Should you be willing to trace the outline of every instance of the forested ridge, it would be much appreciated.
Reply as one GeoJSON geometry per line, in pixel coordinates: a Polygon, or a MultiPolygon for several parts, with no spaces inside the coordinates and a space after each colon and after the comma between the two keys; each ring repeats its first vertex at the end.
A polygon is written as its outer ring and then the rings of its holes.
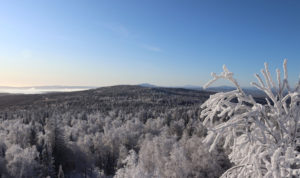
{"type": "Polygon", "coordinates": [[[53,93],[37,95],[8,95],[0,96],[0,177],[96,177],[218,177],[231,166],[224,150],[220,147],[212,152],[208,152],[208,148],[202,144],[203,139],[208,134],[199,117],[201,110],[200,105],[210,96],[211,92],[199,91],[175,88],[152,88],[124,85],[120,86],[106,87],[84,91],[65,93],[53,93]]]}

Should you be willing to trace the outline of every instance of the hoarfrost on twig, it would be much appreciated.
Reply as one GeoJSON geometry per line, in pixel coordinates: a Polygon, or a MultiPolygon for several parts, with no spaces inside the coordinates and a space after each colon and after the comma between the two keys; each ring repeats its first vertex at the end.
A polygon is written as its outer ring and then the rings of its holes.
{"type": "Polygon", "coordinates": [[[219,79],[225,79],[233,83],[237,90],[217,93],[213,95],[201,106],[203,109],[200,116],[204,119],[203,123],[207,126],[210,131],[207,137],[203,142],[210,145],[210,151],[214,149],[219,140],[223,137],[225,141],[224,147],[230,149],[229,159],[236,165],[225,172],[222,177],[287,177],[300,176],[300,154],[299,150],[300,144],[300,122],[299,118],[300,110],[300,95],[299,91],[300,85],[300,80],[293,91],[288,83],[287,60],[284,60],[283,65],[284,76],[281,82],[280,70],[276,69],[277,79],[277,87],[271,76],[267,63],[265,63],[265,69],[261,70],[264,80],[258,74],[254,74],[259,83],[251,82],[251,84],[266,94],[266,104],[256,102],[251,95],[246,95],[238,83],[233,77],[233,73],[229,71],[225,65],[223,67],[223,72],[219,75],[212,73],[213,79],[208,82],[205,86],[206,88],[219,79]],[[215,124],[216,119],[221,119],[226,117],[226,121],[220,124],[215,124]],[[236,99],[237,103],[231,100],[236,99]]]}

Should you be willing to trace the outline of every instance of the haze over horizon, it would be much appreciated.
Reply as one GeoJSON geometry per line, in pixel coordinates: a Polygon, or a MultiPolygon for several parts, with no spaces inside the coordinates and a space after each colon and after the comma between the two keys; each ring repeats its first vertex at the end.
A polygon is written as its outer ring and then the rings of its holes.
{"type": "MultiPolygon", "coordinates": [[[[288,58],[288,67],[291,84],[296,83],[300,72],[300,10],[300,2],[295,0],[285,1],[249,1],[188,1],[145,1],[60,1],[56,0],[34,1],[25,0],[23,1],[0,1],[0,86],[49,86],[53,85],[74,86],[109,86],[123,84],[133,84],[148,83],[161,86],[179,86],[190,85],[203,86],[211,77],[210,72],[221,73],[223,63],[233,72],[242,86],[249,86],[249,82],[257,80],[252,75],[259,72],[265,62],[269,62],[270,70],[274,75],[276,68],[282,69],[283,58],[288,58]]],[[[218,85],[231,85],[227,82],[219,82],[218,85]]]]}

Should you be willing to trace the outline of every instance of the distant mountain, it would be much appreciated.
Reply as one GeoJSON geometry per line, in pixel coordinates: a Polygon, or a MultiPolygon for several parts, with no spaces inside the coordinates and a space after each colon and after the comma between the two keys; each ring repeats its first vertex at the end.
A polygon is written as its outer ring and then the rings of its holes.
{"type": "MultiPolygon", "coordinates": [[[[178,87],[181,88],[196,90],[200,90],[215,92],[226,92],[236,90],[236,88],[231,86],[224,86],[210,87],[206,88],[208,89],[203,89],[203,87],[190,85],[186,85],[182,87],[178,87]]],[[[251,94],[252,96],[259,97],[264,97],[266,96],[264,92],[261,91],[254,87],[242,87],[243,91],[247,94],[251,94]]]]}
{"type": "Polygon", "coordinates": [[[147,83],[143,83],[138,85],[139,86],[150,88],[154,88],[158,87],[158,86],[151,84],[147,83]]]}
{"type": "MultiPolygon", "coordinates": [[[[64,92],[79,91],[97,88],[98,87],[92,86],[68,86],[54,85],[52,86],[36,86],[20,87],[0,86],[0,95],[15,94],[40,94],[45,93],[60,92],[64,92]]],[[[172,87],[164,87],[155,85],[148,83],[144,83],[137,85],[139,86],[149,88],[181,88],[185,89],[202,91],[221,92],[226,92],[231,91],[237,89],[234,87],[230,86],[226,86],[210,87],[204,90],[203,87],[195,85],[188,85],[172,87]]],[[[261,91],[257,89],[254,87],[243,87],[243,89],[246,93],[256,97],[265,97],[265,94],[261,91]]]]}
{"type": "MultiPolygon", "coordinates": [[[[242,87],[242,90],[247,94],[249,94],[255,97],[266,97],[266,94],[260,90],[256,89],[258,88],[252,87],[242,87]]],[[[235,87],[227,86],[221,86],[217,87],[210,87],[206,89],[207,91],[218,92],[226,92],[236,90],[236,88],[235,87]]]]}
{"type": "Polygon", "coordinates": [[[169,108],[186,107],[201,104],[209,97],[212,92],[191,90],[179,88],[145,87],[134,85],[116,85],[118,86],[102,87],[88,90],[72,92],[58,92],[35,94],[26,95],[22,94],[6,95],[0,95],[0,109],[11,107],[19,108],[38,107],[46,107],[50,104],[65,103],[67,108],[61,108],[68,110],[73,109],[77,110],[92,111],[93,109],[105,111],[118,108],[128,108],[128,111],[139,110],[138,108],[149,108],[156,107],[161,109],[162,107],[169,108]]]}
{"type": "MultiPolygon", "coordinates": [[[[185,86],[167,87],[163,87],[164,88],[180,88],[192,90],[204,91],[217,92],[226,92],[236,90],[236,88],[232,86],[226,86],[208,87],[207,89],[203,89],[203,87],[195,85],[183,85],[185,86]]],[[[250,94],[255,97],[264,97],[266,96],[264,92],[261,91],[254,87],[242,87],[243,91],[248,94],[250,94]]],[[[142,83],[144,84],[140,84],[139,86],[151,88],[163,88],[161,87],[163,86],[157,86],[152,84],[146,83],[142,83]]]]}
{"type": "Polygon", "coordinates": [[[192,89],[195,90],[203,90],[203,87],[194,85],[185,85],[181,87],[178,88],[192,89]]]}
{"type": "Polygon", "coordinates": [[[206,89],[205,90],[217,92],[224,92],[236,90],[236,88],[235,87],[227,86],[220,86],[216,87],[209,87],[206,89]]]}
{"type": "MultiPolygon", "coordinates": [[[[63,92],[78,91],[91,89],[98,88],[94,86],[70,86],[56,85],[52,85],[50,86],[36,86],[20,87],[0,86],[0,91],[1,95],[6,95],[10,93],[12,94],[16,93],[23,94],[39,94],[44,93],[59,92],[63,92]]],[[[194,90],[202,91],[221,92],[225,92],[229,91],[236,90],[236,88],[231,86],[226,86],[208,87],[208,88],[204,90],[203,87],[195,85],[188,85],[172,87],[167,87],[159,86],[148,83],[142,83],[137,86],[139,86],[149,88],[180,88],[194,90]]],[[[242,89],[248,94],[259,97],[264,97],[265,95],[263,92],[254,87],[243,87],[242,89]]]]}
{"type": "MultiPolygon", "coordinates": [[[[49,104],[62,103],[66,103],[66,110],[71,109],[68,107],[73,107],[78,108],[75,110],[90,110],[97,109],[106,110],[118,107],[128,107],[128,111],[131,111],[137,107],[149,108],[154,106],[157,107],[167,107],[190,106],[202,103],[209,98],[210,95],[216,93],[206,90],[194,90],[181,88],[161,87],[146,87],[135,85],[117,85],[119,86],[103,87],[93,89],[69,92],[52,92],[35,94],[29,93],[31,95],[17,94],[12,95],[10,94],[0,94],[0,108],[15,107],[26,107],[30,106],[34,107],[49,106],[49,104]]],[[[266,102],[261,98],[255,96],[259,102],[266,102]]]]}

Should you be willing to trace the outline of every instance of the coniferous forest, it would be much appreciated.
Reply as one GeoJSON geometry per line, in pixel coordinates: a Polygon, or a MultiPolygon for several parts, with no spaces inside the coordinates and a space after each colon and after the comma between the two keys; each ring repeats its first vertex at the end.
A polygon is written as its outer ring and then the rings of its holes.
{"type": "Polygon", "coordinates": [[[225,151],[220,147],[211,153],[202,143],[207,131],[199,118],[201,110],[200,105],[210,96],[210,92],[171,88],[150,88],[138,86],[124,86],[107,87],[78,92],[35,95],[5,95],[0,97],[0,117],[1,121],[0,130],[0,177],[20,177],[24,178],[37,177],[144,177],[218,177],[231,166],[225,151]]]}

